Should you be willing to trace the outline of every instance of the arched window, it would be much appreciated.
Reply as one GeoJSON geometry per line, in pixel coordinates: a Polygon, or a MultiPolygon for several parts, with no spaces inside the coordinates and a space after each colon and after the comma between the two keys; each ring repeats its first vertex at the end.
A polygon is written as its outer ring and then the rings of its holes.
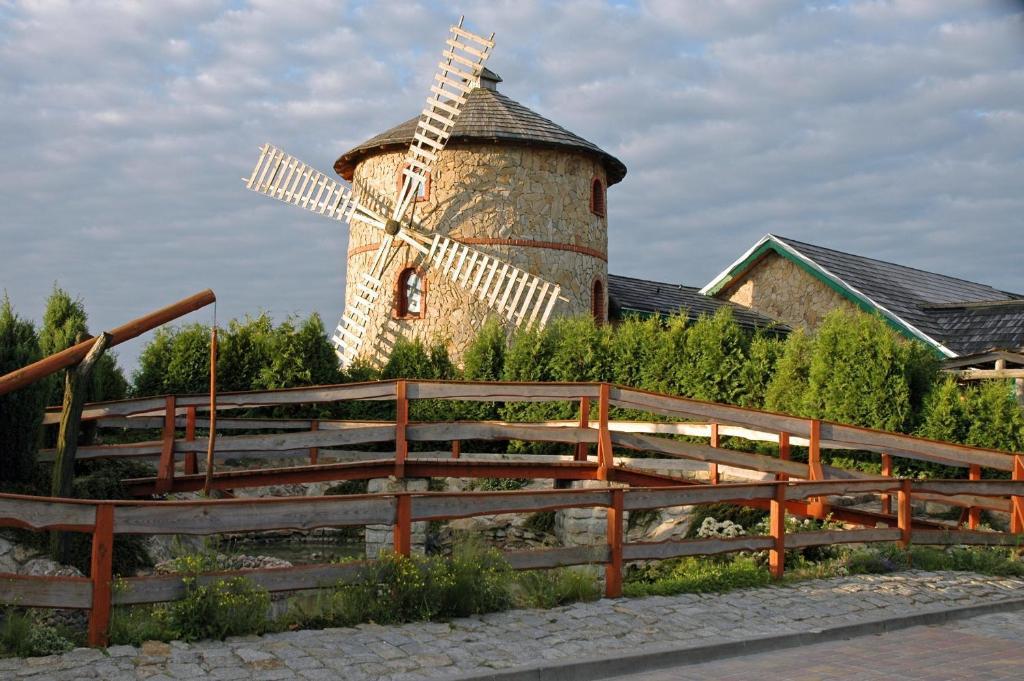
{"type": "Polygon", "coordinates": [[[424,317],[426,298],[426,281],[421,271],[413,267],[407,267],[399,275],[396,284],[394,316],[397,318],[412,319],[424,317]]]}
{"type": "MultiPolygon", "coordinates": [[[[431,185],[431,175],[429,171],[426,174],[426,180],[419,188],[414,202],[421,202],[429,200],[431,185]]],[[[406,162],[399,170],[397,174],[396,181],[397,188],[400,192],[405,180],[404,170],[411,166],[406,162]]]]}
{"type": "Polygon", "coordinates": [[[590,209],[592,213],[603,218],[606,214],[605,188],[603,183],[600,179],[595,177],[592,181],[591,190],[591,194],[590,209]]]}
{"type": "Polygon", "coordinates": [[[603,284],[600,279],[595,279],[592,286],[592,312],[595,322],[599,325],[603,324],[606,320],[605,307],[605,297],[603,284]]]}

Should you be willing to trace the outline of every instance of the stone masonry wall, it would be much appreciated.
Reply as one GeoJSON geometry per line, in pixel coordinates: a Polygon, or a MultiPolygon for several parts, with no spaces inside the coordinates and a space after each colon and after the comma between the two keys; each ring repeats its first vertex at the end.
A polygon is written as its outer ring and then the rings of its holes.
{"type": "MultiPolygon", "coordinates": [[[[392,525],[367,525],[365,531],[365,549],[367,559],[376,559],[382,551],[390,551],[394,549],[394,529],[392,525]]],[[[428,480],[420,478],[399,480],[392,478],[378,478],[368,480],[368,493],[373,494],[391,493],[403,491],[416,492],[424,492],[428,490],[428,480]]],[[[427,522],[413,522],[411,526],[411,548],[414,553],[425,554],[427,522]]]]}
{"type": "Polygon", "coordinates": [[[774,253],[769,253],[744,276],[738,285],[733,285],[722,294],[730,301],[784,322],[795,328],[815,329],[829,312],[837,308],[853,311],[858,309],[854,304],[792,262],[774,253]]]}
{"type": "MultiPolygon", "coordinates": [[[[424,228],[458,239],[493,239],[543,241],[566,246],[568,250],[516,245],[469,244],[475,248],[559,284],[567,301],[558,303],[552,314],[565,316],[590,313],[593,282],[598,278],[607,293],[607,220],[590,212],[591,181],[596,177],[606,184],[605,170],[597,160],[582,154],[546,149],[476,144],[450,147],[440,157],[431,175],[428,199],[414,204],[415,218],[424,228]]],[[[456,361],[485,320],[493,315],[485,305],[437,273],[426,272],[425,316],[421,319],[393,319],[391,299],[381,303],[370,323],[365,349],[376,345],[370,335],[382,327],[386,349],[397,335],[430,342],[445,341],[456,361]]],[[[374,196],[391,201],[396,191],[399,171],[405,152],[384,153],[366,159],[356,167],[353,184],[362,201],[371,203],[374,196]]],[[[382,232],[356,222],[350,231],[346,294],[349,303],[363,272],[370,266],[375,252],[369,248],[380,241],[382,232]]],[[[394,296],[398,275],[407,267],[420,265],[422,255],[403,244],[384,272],[385,296],[394,296]]]]}

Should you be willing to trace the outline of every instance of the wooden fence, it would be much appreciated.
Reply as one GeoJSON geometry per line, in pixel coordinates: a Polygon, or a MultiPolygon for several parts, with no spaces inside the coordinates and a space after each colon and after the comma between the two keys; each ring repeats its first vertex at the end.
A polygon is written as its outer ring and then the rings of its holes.
{"type": "MultiPolygon", "coordinates": [[[[0,574],[0,601],[30,607],[89,609],[89,644],[104,645],[112,606],[174,601],[186,593],[181,575],[162,575],[124,578],[114,590],[111,556],[117,535],[199,535],[371,525],[393,525],[395,551],[407,555],[411,549],[411,523],[505,513],[530,513],[570,508],[607,508],[607,542],[602,545],[511,552],[504,554],[514,569],[534,569],[585,564],[604,564],[607,596],[621,595],[624,562],[767,549],[772,576],[782,576],[785,549],[846,543],[891,542],[933,544],[1018,545],[1020,536],[1004,533],[915,527],[910,514],[912,498],[918,494],[940,495],[1013,496],[1024,494],[1023,481],[915,481],[877,478],[869,480],[794,481],[673,487],[581,489],[502,492],[441,493],[437,492],[289,498],[231,499],[192,501],[94,501],[0,495],[0,525],[30,529],[86,532],[92,535],[91,577],[40,577],[0,574]],[[771,509],[768,535],[624,543],[624,511],[717,503],[744,503],[763,502],[771,509]],[[802,509],[807,498],[853,493],[893,494],[897,499],[897,521],[893,527],[785,533],[785,512],[802,509]]],[[[201,574],[201,583],[241,574],[273,593],[322,588],[355,578],[362,565],[358,563],[339,565],[326,564],[201,574]]]]}
{"type": "MultiPolygon", "coordinates": [[[[607,384],[481,383],[401,380],[385,382],[218,394],[217,411],[355,400],[395,401],[394,422],[293,419],[216,419],[217,430],[274,430],[280,432],[225,436],[213,432],[216,459],[263,457],[304,459],[296,466],[217,471],[212,480],[215,489],[378,477],[515,477],[609,481],[631,487],[510,492],[428,493],[189,501],[88,501],[0,495],[0,526],[91,532],[93,549],[90,578],[0,576],[0,601],[27,606],[90,609],[89,642],[104,644],[112,606],[173,600],[185,593],[181,576],[130,577],[112,593],[111,554],[117,534],[211,534],[392,524],[397,552],[410,552],[412,522],[584,507],[607,508],[608,528],[606,544],[507,553],[516,570],[580,564],[604,564],[608,596],[620,594],[623,562],[751,550],[768,550],[772,575],[782,575],[784,549],[829,544],[899,541],[903,543],[1016,545],[1024,522],[1024,465],[1020,456],[833,423],[675,397],[607,384]],[[770,534],[725,539],[624,543],[623,516],[626,511],[725,502],[765,508],[770,512],[770,534]],[[502,402],[576,402],[579,420],[536,423],[484,422],[410,422],[409,402],[420,399],[502,402]],[[574,454],[558,457],[463,454],[460,443],[469,440],[524,440],[569,444],[574,454]],[[656,472],[641,460],[616,460],[615,448],[705,463],[709,485],[656,472]],[[891,477],[894,456],[967,468],[968,480],[908,481],[891,477]],[[881,456],[883,477],[823,466],[823,448],[875,452],[881,456]],[[911,500],[938,501],[967,509],[967,530],[911,517],[911,500]],[[784,514],[834,518],[864,528],[785,534],[784,514]],[[828,505],[828,498],[840,494],[881,494],[882,513],[828,505]],[[976,531],[981,508],[1011,513],[1011,533],[976,531]],[[777,456],[739,451],[722,446],[723,436],[777,444],[777,456]],[[770,477],[767,482],[718,484],[724,466],[770,477]],[[609,418],[614,408],[645,412],[661,421],[628,421],[609,418]],[[451,442],[450,452],[410,452],[409,442],[451,442]],[[394,442],[394,452],[353,452],[334,448],[394,442]],[[981,480],[982,468],[1012,473],[1012,480],[981,480]],[[791,446],[806,447],[808,462],[790,460],[791,446]],[[707,444],[675,439],[676,434],[709,439],[707,444]],[[326,463],[328,456],[353,459],[326,463]]],[[[137,496],[196,490],[204,485],[196,454],[207,451],[208,440],[196,434],[209,423],[200,416],[210,397],[185,395],[138,399],[86,405],[82,417],[103,427],[163,429],[159,441],[78,448],[79,458],[150,457],[158,462],[156,478],[130,481],[137,496]]],[[[311,565],[239,572],[274,593],[328,586],[355,576],[359,565],[311,565]]],[[[237,573],[209,573],[198,578],[202,582],[237,573]]],[[[45,422],[56,423],[60,413],[50,412],[45,422]]]]}

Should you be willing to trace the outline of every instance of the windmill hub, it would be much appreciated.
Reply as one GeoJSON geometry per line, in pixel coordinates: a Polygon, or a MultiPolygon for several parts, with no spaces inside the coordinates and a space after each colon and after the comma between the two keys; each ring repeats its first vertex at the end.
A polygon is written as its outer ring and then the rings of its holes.
{"type": "Polygon", "coordinates": [[[385,233],[391,236],[396,236],[399,232],[401,228],[400,224],[397,220],[393,219],[388,219],[385,225],[384,229],[385,233]]]}

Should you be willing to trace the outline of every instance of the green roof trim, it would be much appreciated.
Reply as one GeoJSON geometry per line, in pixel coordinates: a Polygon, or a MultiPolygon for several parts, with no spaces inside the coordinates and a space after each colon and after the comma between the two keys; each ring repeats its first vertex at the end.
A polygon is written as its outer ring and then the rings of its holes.
{"type": "Polygon", "coordinates": [[[866,313],[880,315],[892,329],[907,338],[925,343],[941,358],[947,357],[934,342],[908,326],[905,322],[884,310],[874,302],[853,290],[848,285],[837,279],[810,260],[798,256],[773,238],[769,238],[744,259],[735,265],[712,287],[704,291],[705,295],[715,296],[730,285],[736,282],[738,277],[748,271],[762,258],[771,251],[794,264],[866,313]]]}

